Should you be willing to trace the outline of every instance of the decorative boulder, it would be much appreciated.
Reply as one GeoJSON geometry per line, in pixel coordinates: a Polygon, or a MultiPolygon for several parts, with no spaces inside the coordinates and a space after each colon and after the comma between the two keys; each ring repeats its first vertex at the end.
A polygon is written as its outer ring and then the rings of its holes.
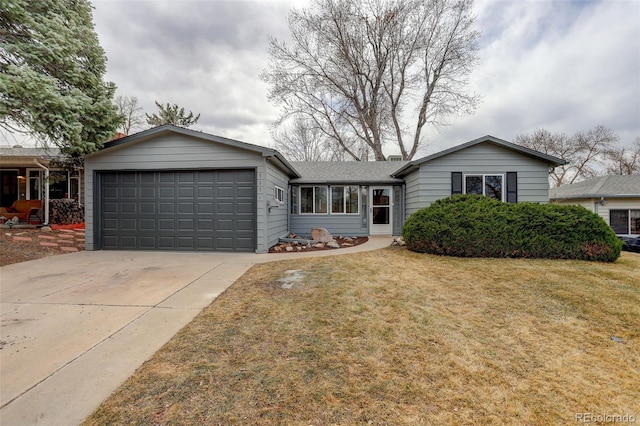
{"type": "Polygon", "coordinates": [[[340,248],[340,245],[334,240],[327,242],[326,246],[330,248],[340,248]]]}
{"type": "Polygon", "coordinates": [[[330,234],[326,228],[315,228],[311,229],[311,236],[313,240],[324,243],[327,243],[334,240],[334,237],[330,234]]]}

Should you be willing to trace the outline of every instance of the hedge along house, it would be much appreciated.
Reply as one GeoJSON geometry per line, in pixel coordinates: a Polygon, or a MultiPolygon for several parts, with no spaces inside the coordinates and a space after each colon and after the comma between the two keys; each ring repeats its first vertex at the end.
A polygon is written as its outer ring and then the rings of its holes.
{"type": "Polygon", "coordinates": [[[107,143],[101,151],[85,156],[86,249],[185,250],[265,252],[282,237],[292,232],[306,237],[314,226],[326,228],[332,233],[351,236],[398,235],[408,215],[438,199],[457,193],[480,193],[511,202],[529,201],[548,202],[548,168],[564,164],[563,160],[533,151],[490,136],[412,162],[302,162],[290,163],[275,150],[173,126],[166,125],[107,143]]]}
{"type": "Polygon", "coordinates": [[[549,171],[560,165],[566,164],[565,160],[536,151],[490,136],[485,136],[474,140],[408,163],[392,174],[393,177],[405,179],[405,215],[407,216],[439,199],[456,194],[478,194],[488,196],[506,202],[531,202],[548,203],[549,171]]]}

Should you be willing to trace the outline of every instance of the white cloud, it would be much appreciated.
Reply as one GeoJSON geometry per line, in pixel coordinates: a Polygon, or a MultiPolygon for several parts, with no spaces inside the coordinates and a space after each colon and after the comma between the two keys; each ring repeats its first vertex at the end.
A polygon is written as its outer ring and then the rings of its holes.
{"type": "MultiPolygon", "coordinates": [[[[425,133],[426,146],[419,154],[431,153],[488,134],[507,139],[541,128],[570,134],[602,124],[619,134],[623,143],[630,144],[640,133],[640,1],[564,1],[477,0],[475,7],[482,36],[480,43],[480,63],[470,77],[470,89],[485,97],[474,115],[451,119],[451,125],[439,132],[431,130],[425,133]]],[[[146,113],[155,112],[154,101],[175,103],[202,115],[196,129],[257,144],[269,145],[269,125],[277,116],[277,108],[267,102],[267,86],[257,77],[268,62],[268,36],[288,39],[287,14],[289,9],[307,4],[296,1],[158,1],[94,0],[94,19],[98,36],[108,58],[107,79],[118,85],[118,94],[137,97],[146,113]]]]}
{"type": "Polygon", "coordinates": [[[531,132],[538,128],[571,134],[581,130],[588,130],[600,124],[609,127],[621,136],[622,143],[629,144],[640,134],[640,2],[545,2],[485,1],[478,4],[479,22],[484,33],[482,43],[480,65],[472,77],[472,86],[484,96],[484,101],[475,115],[459,119],[437,137],[439,143],[429,148],[430,152],[487,134],[511,140],[518,134],[531,132]]]}

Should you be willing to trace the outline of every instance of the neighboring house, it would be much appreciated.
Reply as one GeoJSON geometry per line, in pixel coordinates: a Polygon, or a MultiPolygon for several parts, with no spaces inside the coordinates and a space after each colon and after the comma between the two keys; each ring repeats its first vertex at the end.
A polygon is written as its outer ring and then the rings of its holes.
{"type": "Polygon", "coordinates": [[[640,236],[640,175],[611,175],[591,179],[576,183],[553,188],[549,192],[550,200],[555,203],[564,204],[574,204],[581,205],[602,217],[606,223],[610,225],[618,235],[635,236],[640,236]]]}
{"type": "Polygon", "coordinates": [[[0,148],[0,207],[10,207],[15,200],[34,200],[39,199],[43,200],[43,215],[44,223],[48,223],[48,201],[52,199],[73,198],[82,204],[84,195],[82,179],[82,171],[68,171],[55,166],[51,163],[60,156],[59,149],[53,148],[46,149],[42,148],[27,148],[19,146],[15,146],[11,148],[0,148]]]}
{"type": "Polygon", "coordinates": [[[184,250],[265,252],[282,237],[291,232],[305,236],[315,227],[326,227],[331,233],[351,236],[398,235],[408,215],[438,199],[458,193],[477,193],[512,202],[548,202],[548,169],[565,163],[561,160],[490,136],[483,137],[451,149],[415,161],[355,162],[288,162],[276,150],[169,125],[165,125],[107,143],[101,151],[85,156],[86,249],[184,250]]]}

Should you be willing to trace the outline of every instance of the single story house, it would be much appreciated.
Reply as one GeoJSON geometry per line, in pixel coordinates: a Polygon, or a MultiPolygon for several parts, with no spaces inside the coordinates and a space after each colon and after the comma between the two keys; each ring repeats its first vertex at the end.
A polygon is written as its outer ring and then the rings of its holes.
{"type": "Polygon", "coordinates": [[[263,253],[289,232],[308,236],[312,227],[325,227],[332,233],[352,236],[399,235],[405,220],[410,214],[440,198],[459,193],[477,193],[510,202],[548,202],[548,176],[550,168],[563,164],[564,160],[525,148],[491,136],[486,136],[415,161],[349,162],[290,162],[273,149],[169,125],[165,125],[109,142],[99,151],[85,157],[85,193],[86,249],[242,251],[263,253]]]}
{"type": "Polygon", "coordinates": [[[82,204],[84,196],[83,184],[82,180],[83,174],[81,170],[66,170],[56,165],[54,161],[60,157],[60,150],[56,148],[38,148],[16,146],[8,148],[0,148],[0,207],[9,207],[17,200],[43,200],[43,217],[44,223],[49,223],[48,216],[49,200],[68,198],[72,198],[82,204]]]}
{"type": "Polygon", "coordinates": [[[610,225],[618,235],[634,237],[640,236],[640,175],[608,175],[550,189],[550,201],[559,204],[570,204],[581,205],[602,217],[606,223],[610,225]]]}

